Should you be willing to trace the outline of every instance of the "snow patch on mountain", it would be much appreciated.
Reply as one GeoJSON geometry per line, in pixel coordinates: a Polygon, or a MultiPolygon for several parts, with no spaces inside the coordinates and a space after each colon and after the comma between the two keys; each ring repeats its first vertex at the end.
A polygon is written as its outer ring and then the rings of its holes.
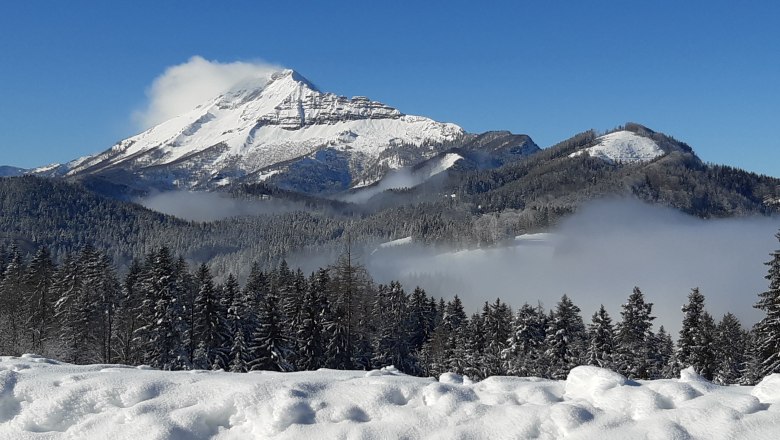
{"type": "Polygon", "coordinates": [[[430,164],[425,168],[425,180],[430,178],[445,171],[454,166],[457,161],[464,158],[458,154],[454,153],[448,153],[442,157],[432,160],[430,164]]]}
{"type": "Polygon", "coordinates": [[[655,141],[649,138],[641,136],[629,131],[624,130],[608,134],[597,139],[598,143],[591,147],[570,154],[569,157],[574,157],[582,155],[586,153],[593,157],[601,159],[611,163],[633,164],[638,163],[647,162],[665,154],[655,141]]]}

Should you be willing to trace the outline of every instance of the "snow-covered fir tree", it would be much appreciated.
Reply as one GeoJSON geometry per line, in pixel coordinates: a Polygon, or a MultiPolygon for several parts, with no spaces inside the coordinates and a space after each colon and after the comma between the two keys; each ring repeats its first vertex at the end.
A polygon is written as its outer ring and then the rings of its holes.
{"type": "Polygon", "coordinates": [[[505,374],[504,363],[502,359],[502,354],[507,347],[510,339],[512,325],[512,311],[508,304],[504,303],[499,298],[495,301],[483,310],[483,317],[485,336],[485,347],[482,361],[483,371],[483,376],[500,375],[505,374]]]}
{"type": "Polygon", "coordinates": [[[584,356],[586,335],[583,321],[580,315],[580,308],[575,305],[567,295],[563,295],[556,307],[548,323],[545,342],[546,350],[545,355],[549,363],[548,370],[549,377],[556,379],[565,379],[571,369],[581,364],[584,356]]]}
{"type": "Polygon", "coordinates": [[[715,342],[715,351],[714,364],[715,370],[713,379],[716,383],[723,384],[735,384],[740,383],[742,374],[746,363],[746,348],[748,345],[747,335],[737,317],[730,313],[726,313],[716,327],[715,342]]]}
{"type": "Polygon", "coordinates": [[[2,268],[3,274],[0,284],[0,349],[4,353],[20,356],[22,347],[22,337],[25,324],[23,320],[25,300],[23,296],[26,269],[20,252],[14,243],[11,248],[9,261],[6,267],[2,268]]]}
{"type": "Polygon", "coordinates": [[[714,342],[714,330],[711,317],[707,314],[704,308],[705,299],[698,288],[694,288],[688,296],[688,303],[681,308],[684,316],[678,340],[676,358],[681,370],[691,366],[701,375],[711,380],[713,372],[713,365],[715,361],[714,342]]]}
{"type": "Polygon", "coordinates": [[[186,348],[182,342],[182,311],[175,267],[175,262],[168,248],[163,247],[151,254],[146,263],[143,286],[145,293],[142,308],[145,312],[143,327],[139,328],[139,332],[142,343],[142,358],[144,362],[157,368],[169,370],[187,367],[189,356],[186,348]]]}
{"type": "Polygon", "coordinates": [[[589,326],[588,331],[588,337],[589,341],[588,345],[587,358],[588,364],[610,369],[613,368],[613,358],[615,349],[614,342],[615,336],[611,318],[602,303],[599,309],[592,317],[592,322],[589,326]]]}
{"type": "MultiPolygon", "coordinates": [[[[759,300],[755,306],[766,314],[756,326],[757,348],[761,361],[761,376],[780,372],[780,250],[776,250],[770,254],[772,258],[766,264],[769,268],[765,277],[769,283],[768,290],[759,294],[759,300]]],[[[780,232],[776,234],[776,238],[780,241],[780,232]]]]}
{"type": "Polygon", "coordinates": [[[24,281],[25,287],[28,292],[26,296],[27,302],[25,307],[26,313],[24,327],[29,339],[29,345],[33,352],[42,354],[49,351],[50,338],[54,327],[54,304],[55,300],[53,289],[54,281],[57,268],[47,247],[40,247],[32,259],[26,272],[24,281]]]}
{"type": "Polygon", "coordinates": [[[143,271],[142,264],[135,258],[129,268],[122,284],[121,294],[117,304],[116,343],[117,357],[120,362],[126,364],[135,364],[140,362],[139,356],[138,343],[134,336],[141,324],[140,316],[142,312],[143,297],[141,284],[143,271]]]}
{"type": "Polygon", "coordinates": [[[293,367],[289,360],[291,354],[289,341],[286,335],[280,298],[275,289],[271,289],[261,303],[259,317],[259,325],[252,337],[250,345],[252,360],[250,367],[253,370],[292,371],[293,367]]]}
{"type": "Polygon", "coordinates": [[[652,314],[652,303],[645,302],[644,296],[639,288],[635,287],[627,302],[623,304],[621,313],[622,319],[616,329],[616,355],[615,364],[617,371],[629,378],[642,379],[649,379],[653,373],[652,368],[656,354],[652,352],[654,335],[652,331],[652,322],[655,318],[652,314]]]}
{"type": "Polygon", "coordinates": [[[670,335],[663,326],[660,326],[658,333],[656,334],[658,361],[654,364],[655,377],[664,378],[675,378],[678,372],[676,362],[674,356],[674,343],[670,335]]]}
{"type": "Polygon", "coordinates": [[[325,318],[329,313],[325,291],[325,286],[316,274],[311,277],[308,288],[304,295],[300,312],[299,326],[296,331],[296,337],[298,341],[299,353],[297,357],[298,361],[298,368],[304,370],[314,370],[325,366],[325,318]]]}
{"type": "Polygon", "coordinates": [[[546,371],[542,364],[547,323],[546,315],[541,305],[533,307],[526,303],[518,310],[512,324],[513,331],[508,342],[508,346],[503,353],[505,368],[508,374],[523,376],[542,376],[546,371]]]}

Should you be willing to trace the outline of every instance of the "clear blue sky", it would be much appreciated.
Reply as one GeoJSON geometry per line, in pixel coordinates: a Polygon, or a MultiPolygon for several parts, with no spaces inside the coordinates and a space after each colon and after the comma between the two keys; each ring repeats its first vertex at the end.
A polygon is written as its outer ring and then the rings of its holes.
{"type": "Polygon", "coordinates": [[[25,167],[63,161],[102,150],[137,131],[130,114],[145,104],[147,87],[166,67],[184,62],[194,55],[223,62],[260,59],[294,68],[324,90],[351,96],[365,95],[397,107],[404,112],[456,123],[473,132],[500,129],[529,134],[543,147],[590,128],[605,130],[628,121],[639,122],[689,143],[702,158],[780,177],[780,2],[690,1],[459,2],[451,1],[330,2],[158,1],[108,2],[5,2],[0,13],[0,163],[25,167]]]}

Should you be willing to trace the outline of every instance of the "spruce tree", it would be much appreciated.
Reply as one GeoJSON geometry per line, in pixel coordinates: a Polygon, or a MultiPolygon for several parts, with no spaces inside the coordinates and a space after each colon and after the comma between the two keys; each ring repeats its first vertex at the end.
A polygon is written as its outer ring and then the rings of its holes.
{"type": "Polygon", "coordinates": [[[580,364],[584,356],[585,342],[585,327],[580,314],[580,309],[565,294],[558,303],[549,323],[546,333],[546,356],[549,361],[548,376],[555,379],[565,379],[571,369],[580,364]]]}
{"type": "Polygon", "coordinates": [[[143,270],[141,263],[137,260],[133,260],[123,281],[121,295],[117,307],[117,322],[116,329],[117,349],[119,361],[124,364],[131,365],[139,363],[139,354],[137,346],[137,340],[134,340],[134,335],[141,324],[139,317],[142,312],[142,306],[143,298],[141,285],[143,270]]]}
{"type": "Polygon", "coordinates": [[[602,303],[599,309],[592,317],[592,323],[589,325],[588,334],[589,341],[587,355],[587,361],[589,365],[594,365],[603,368],[611,369],[615,367],[613,363],[615,336],[611,318],[602,303]]]}
{"type": "Polygon", "coordinates": [[[375,365],[380,366],[393,365],[400,370],[408,373],[412,371],[414,366],[410,356],[411,319],[408,308],[408,297],[398,281],[392,281],[389,286],[380,286],[377,293],[373,315],[377,318],[378,322],[374,356],[375,365]]]}
{"type": "Polygon", "coordinates": [[[461,300],[456,294],[452,300],[448,302],[444,308],[443,320],[442,324],[446,333],[445,355],[445,363],[448,367],[448,370],[462,374],[464,371],[464,352],[466,340],[464,331],[468,324],[468,319],[461,300]]]}
{"type": "Polygon", "coordinates": [[[239,285],[235,277],[230,273],[223,287],[223,296],[231,301],[226,310],[226,319],[224,324],[225,330],[225,339],[229,345],[225,351],[225,368],[232,372],[245,372],[247,369],[247,363],[249,360],[249,351],[246,344],[247,336],[246,332],[247,330],[244,318],[249,308],[246,298],[242,293],[239,285]]]}
{"type": "MultiPolygon", "coordinates": [[[[760,374],[764,376],[780,372],[780,250],[776,250],[770,254],[772,258],[766,264],[769,268],[765,277],[769,283],[768,290],[759,294],[759,300],[755,307],[765,312],[765,316],[760,320],[756,327],[757,347],[758,355],[761,361],[760,374]]],[[[780,241],[780,231],[775,236],[780,241]]]]}
{"type": "Polygon", "coordinates": [[[652,374],[651,368],[654,362],[653,345],[652,320],[656,319],[652,314],[652,303],[646,303],[643,294],[638,287],[635,287],[627,302],[622,305],[623,310],[621,311],[622,321],[617,325],[616,338],[616,367],[619,372],[627,377],[635,379],[649,379],[652,374]]]}
{"type": "Polygon", "coordinates": [[[194,305],[194,333],[191,343],[196,347],[194,351],[201,351],[196,355],[193,351],[193,359],[194,367],[200,369],[210,369],[218,360],[222,343],[222,322],[219,301],[211,272],[206,265],[202,264],[198,269],[195,275],[195,284],[198,289],[194,305]]]}
{"type": "Polygon", "coordinates": [[[519,376],[541,376],[546,372],[546,368],[542,368],[547,321],[545,313],[541,305],[533,307],[526,302],[517,312],[512,325],[513,330],[508,343],[508,347],[504,350],[503,357],[507,373],[519,376]]]}
{"type": "Polygon", "coordinates": [[[252,370],[292,371],[293,367],[289,360],[291,354],[288,340],[285,334],[282,309],[278,291],[271,289],[262,302],[259,317],[259,325],[252,337],[250,348],[252,361],[250,366],[252,370]]]}
{"type": "Polygon", "coordinates": [[[53,327],[54,305],[54,297],[53,286],[57,268],[53,262],[48,248],[40,247],[28,266],[24,282],[28,291],[27,299],[28,303],[25,309],[27,310],[25,326],[29,336],[30,347],[33,352],[43,355],[48,355],[48,346],[53,327]]]}
{"type": "Polygon", "coordinates": [[[177,287],[177,275],[175,269],[175,263],[169,249],[161,246],[157,251],[152,253],[145,266],[143,288],[145,292],[143,306],[145,314],[144,326],[138,329],[141,337],[143,361],[151,366],[166,370],[180,369],[188,367],[189,356],[182,337],[183,329],[182,323],[181,294],[177,287]]]}
{"type": "Polygon", "coordinates": [[[82,278],[77,260],[73,254],[67,254],[64,259],[55,277],[54,288],[56,299],[54,306],[55,318],[59,327],[59,344],[55,351],[56,357],[67,362],[78,362],[82,348],[80,335],[83,331],[79,317],[80,299],[82,278]]]}
{"type": "Polygon", "coordinates": [[[14,243],[11,248],[11,256],[7,266],[3,268],[3,278],[0,282],[0,352],[12,355],[20,355],[22,350],[25,321],[25,312],[24,308],[27,301],[24,297],[25,277],[26,268],[20,252],[14,243]]]}
{"type": "Polygon", "coordinates": [[[485,328],[485,316],[489,310],[489,305],[487,301],[483,307],[483,312],[480,314],[475,313],[467,320],[462,331],[462,343],[458,344],[452,351],[452,357],[449,370],[460,374],[464,374],[474,379],[482,379],[486,377],[485,354],[487,343],[487,334],[485,328]]]}
{"type": "Polygon", "coordinates": [[[659,330],[656,336],[658,351],[657,350],[658,356],[654,369],[658,378],[672,379],[678,374],[674,354],[674,342],[673,342],[670,334],[665,330],[664,326],[660,326],[659,330]]]}
{"type": "Polygon", "coordinates": [[[715,361],[714,344],[714,337],[711,319],[704,309],[705,298],[700,292],[698,288],[693,288],[688,297],[688,303],[682,307],[684,317],[678,340],[678,349],[676,357],[681,369],[692,365],[696,372],[711,381],[715,361]]]}
{"type": "Polygon", "coordinates": [[[485,348],[482,362],[485,376],[502,375],[506,374],[502,357],[503,352],[507,348],[512,330],[512,313],[511,309],[508,305],[497,298],[495,302],[491,304],[483,314],[485,337],[485,348]]]}
{"type": "Polygon", "coordinates": [[[299,320],[301,324],[297,330],[296,335],[300,351],[298,356],[300,370],[315,370],[325,365],[325,342],[324,337],[325,333],[324,320],[327,313],[324,294],[317,279],[313,275],[307,290],[304,296],[300,312],[301,316],[299,320]]]}
{"type": "Polygon", "coordinates": [[[730,313],[726,313],[716,327],[715,348],[715,353],[716,367],[714,375],[714,382],[721,384],[735,384],[740,383],[742,374],[746,363],[746,348],[748,345],[747,335],[737,317],[730,313]]]}

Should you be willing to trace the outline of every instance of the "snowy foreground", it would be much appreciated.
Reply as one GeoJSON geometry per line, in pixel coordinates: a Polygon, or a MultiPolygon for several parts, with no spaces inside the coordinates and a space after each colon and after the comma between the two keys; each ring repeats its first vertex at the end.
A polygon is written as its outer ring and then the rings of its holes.
{"type": "Polygon", "coordinates": [[[282,373],[166,372],[115,365],[75,366],[31,355],[19,357],[0,357],[0,439],[47,438],[135,439],[360,438],[506,438],[691,439],[776,439],[780,430],[780,374],[772,375],[755,387],[720,387],[684,370],[681,379],[633,382],[607,370],[591,367],[576,367],[565,381],[495,376],[477,383],[450,373],[438,379],[409,377],[389,368],[367,372],[323,370],[314,372],[282,373]]]}

